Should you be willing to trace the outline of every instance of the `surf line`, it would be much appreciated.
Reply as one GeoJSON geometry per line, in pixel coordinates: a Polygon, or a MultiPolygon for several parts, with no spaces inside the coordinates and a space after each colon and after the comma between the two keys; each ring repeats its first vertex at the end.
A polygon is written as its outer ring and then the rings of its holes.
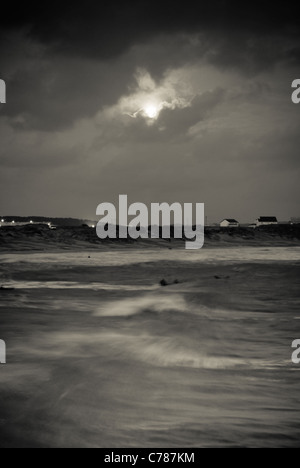
{"type": "Polygon", "coordinates": [[[195,203],[195,211],[192,203],[174,203],[170,205],[167,203],[151,203],[150,214],[147,206],[143,203],[134,203],[128,206],[128,195],[119,195],[119,204],[118,211],[113,203],[101,203],[97,208],[96,212],[97,216],[101,216],[96,228],[97,236],[101,239],[126,239],[129,237],[132,239],[157,239],[161,238],[166,239],[173,237],[176,239],[183,239],[183,233],[186,240],[185,247],[188,250],[197,250],[202,248],[204,244],[204,226],[205,222],[204,211],[205,213],[204,203],[195,203]],[[195,226],[193,226],[194,214],[196,221],[195,226]],[[135,217],[129,221],[128,217],[135,217]],[[171,237],[171,231],[173,231],[173,235],[171,237]]]}

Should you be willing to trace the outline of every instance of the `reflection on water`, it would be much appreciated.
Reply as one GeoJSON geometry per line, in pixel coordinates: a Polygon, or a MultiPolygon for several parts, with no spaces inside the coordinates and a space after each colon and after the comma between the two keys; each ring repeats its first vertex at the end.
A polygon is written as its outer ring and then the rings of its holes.
{"type": "Polygon", "coordinates": [[[247,249],[239,253],[238,249],[204,252],[205,260],[182,263],[186,252],[160,252],[100,253],[90,260],[86,255],[57,254],[28,257],[18,255],[6,256],[1,267],[16,290],[1,291],[0,329],[7,344],[7,365],[1,367],[0,446],[141,447],[281,446],[298,447],[300,438],[300,367],[291,363],[292,341],[300,336],[299,307],[299,249],[247,249]],[[168,274],[171,279],[178,278],[181,282],[165,288],[158,287],[159,279],[168,274]],[[246,266],[250,259],[256,262],[246,266]],[[23,279],[32,275],[32,281],[23,279]]]}

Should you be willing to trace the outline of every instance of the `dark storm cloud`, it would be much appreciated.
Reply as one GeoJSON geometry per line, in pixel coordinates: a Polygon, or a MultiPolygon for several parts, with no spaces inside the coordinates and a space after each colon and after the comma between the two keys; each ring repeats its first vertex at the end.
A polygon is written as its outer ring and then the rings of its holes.
{"type": "Polygon", "coordinates": [[[86,60],[76,61],[69,59],[62,60],[52,56],[50,64],[48,56],[43,65],[43,59],[40,60],[38,69],[34,63],[21,72],[16,71],[7,80],[7,92],[9,96],[9,104],[2,113],[11,118],[11,123],[14,128],[43,130],[50,131],[69,126],[79,117],[91,116],[104,105],[115,101],[116,97],[127,91],[127,85],[132,76],[134,68],[125,64],[120,75],[115,68],[115,64],[110,64],[109,68],[104,64],[100,64],[86,60]],[[19,118],[14,119],[15,115],[19,118]]]}
{"type": "Polygon", "coordinates": [[[138,1],[120,1],[44,3],[31,5],[26,2],[13,9],[8,7],[0,19],[0,71],[7,84],[10,101],[2,113],[12,119],[11,123],[15,128],[51,131],[72,125],[76,119],[93,115],[105,105],[111,105],[126,93],[137,65],[146,68],[158,81],[167,68],[175,68],[199,60],[212,64],[221,69],[234,68],[246,76],[250,76],[279,62],[299,63],[300,47],[298,21],[293,9],[285,3],[270,5],[270,1],[252,2],[243,2],[215,0],[209,2],[138,1]]]}
{"type": "Polygon", "coordinates": [[[291,82],[298,75],[300,59],[299,20],[294,6],[287,3],[219,1],[213,0],[208,2],[128,1],[79,2],[43,3],[32,6],[24,2],[0,17],[0,75],[7,83],[8,100],[6,106],[0,106],[0,185],[1,189],[0,208],[4,212],[80,216],[93,219],[96,206],[102,201],[114,201],[119,193],[127,193],[133,199],[149,203],[155,201],[205,201],[210,216],[223,217],[229,214],[248,221],[257,216],[257,206],[283,217],[297,214],[299,154],[299,108],[291,103],[291,82]],[[156,120],[150,121],[143,111],[147,105],[156,102],[162,106],[156,120]]]}
{"type": "MultiPolygon", "coordinates": [[[[272,2],[264,0],[257,2],[244,2],[219,0],[175,2],[168,0],[158,2],[146,0],[110,1],[96,2],[54,2],[34,4],[31,8],[28,2],[19,4],[18,8],[8,9],[0,20],[0,30],[27,28],[31,36],[44,44],[49,44],[60,53],[94,57],[105,59],[121,54],[132,45],[148,40],[161,34],[188,33],[205,33],[218,34],[227,41],[238,44],[236,40],[241,32],[243,48],[249,38],[256,37],[281,36],[294,41],[299,37],[299,21],[293,7],[286,2],[272,2]]],[[[296,46],[291,55],[300,53],[296,46]]]]}

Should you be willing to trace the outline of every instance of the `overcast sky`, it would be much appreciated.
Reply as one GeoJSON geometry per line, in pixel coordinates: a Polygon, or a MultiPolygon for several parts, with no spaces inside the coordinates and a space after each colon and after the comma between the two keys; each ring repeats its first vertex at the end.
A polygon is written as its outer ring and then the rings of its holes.
{"type": "Polygon", "coordinates": [[[276,6],[274,2],[197,1],[102,1],[95,4],[88,2],[56,4],[52,2],[32,7],[27,2],[0,17],[0,77],[7,82],[7,105],[0,104],[0,214],[78,217],[96,219],[96,206],[103,202],[117,202],[119,194],[129,194],[129,202],[200,202],[206,204],[206,214],[210,221],[219,221],[225,217],[236,218],[242,222],[252,221],[260,215],[274,215],[283,220],[300,215],[299,192],[300,105],[292,104],[291,97],[293,80],[300,77],[300,57],[299,20],[292,3],[286,2],[276,6]]]}

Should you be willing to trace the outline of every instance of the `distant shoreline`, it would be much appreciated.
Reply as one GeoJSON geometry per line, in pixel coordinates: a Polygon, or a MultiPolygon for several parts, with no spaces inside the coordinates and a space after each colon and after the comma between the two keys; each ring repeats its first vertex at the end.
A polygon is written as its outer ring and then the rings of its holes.
{"type": "MultiPolygon", "coordinates": [[[[28,226],[0,227],[0,253],[11,252],[47,251],[51,252],[58,251],[90,250],[140,249],[156,248],[165,249],[184,249],[186,239],[140,239],[136,240],[128,239],[99,240],[95,230],[87,226],[73,227],[58,227],[54,231],[43,225],[26,225],[28,226]]],[[[300,225],[279,225],[270,227],[250,228],[205,228],[205,241],[204,248],[235,247],[275,247],[300,246],[300,225]]]]}

